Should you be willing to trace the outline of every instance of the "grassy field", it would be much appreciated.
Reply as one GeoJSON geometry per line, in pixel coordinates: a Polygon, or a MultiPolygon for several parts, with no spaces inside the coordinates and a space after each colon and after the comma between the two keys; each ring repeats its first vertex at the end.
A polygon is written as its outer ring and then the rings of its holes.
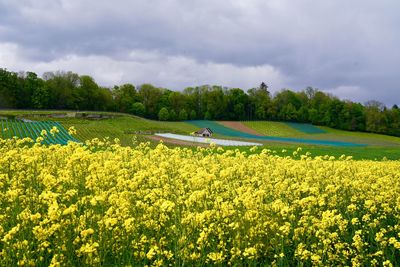
{"type": "MultiPolygon", "coordinates": [[[[372,133],[354,132],[339,130],[326,127],[320,127],[321,129],[326,131],[326,133],[316,134],[307,134],[300,132],[281,122],[265,121],[247,121],[242,123],[250,128],[251,128],[264,135],[287,137],[300,137],[306,139],[313,139],[328,140],[350,142],[355,142],[367,144],[369,146],[363,147],[355,147],[351,148],[345,147],[330,147],[324,146],[302,145],[303,151],[307,151],[316,156],[319,155],[331,155],[339,158],[343,154],[352,156],[356,159],[364,159],[379,160],[385,157],[389,159],[400,159],[400,138],[396,137],[377,134],[372,133]]],[[[276,142],[270,142],[265,145],[272,150],[276,151],[276,154],[281,155],[290,155],[300,146],[297,144],[288,144],[276,142]],[[283,154],[282,150],[287,150],[283,154]]]]}
{"type": "Polygon", "coordinates": [[[357,132],[346,131],[334,129],[327,127],[317,126],[327,133],[313,134],[306,134],[296,130],[292,128],[286,124],[281,122],[263,121],[259,121],[249,122],[247,121],[242,123],[250,128],[251,128],[262,134],[266,135],[286,137],[300,137],[306,139],[329,140],[336,141],[351,142],[367,144],[369,146],[392,147],[400,147],[400,138],[398,137],[384,135],[371,133],[357,132]]]}
{"type": "MultiPolygon", "coordinates": [[[[277,155],[285,156],[290,155],[299,147],[303,147],[303,152],[310,152],[313,156],[330,155],[338,157],[344,154],[352,156],[356,159],[375,159],[380,160],[385,157],[389,159],[400,159],[400,138],[369,133],[351,132],[338,130],[327,127],[320,127],[327,132],[323,134],[308,134],[302,133],[281,122],[262,121],[252,122],[248,121],[242,123],[248,127],[251,128],[264,135],[287,137],[293,137],[350,142],[357,142],[369,145],[365,147],[336,147],[312,145],[289,143],[270,141],[262,141],[264,146],[256,150],[256,153],[265,148],[275,151],[277,155]]],[[[163,122],[145,119],[125,114],[100,112],[103,114],[116,116],[111,119],[95,120],[91,120],[80,118],[33,118],[32,114],[44,114],[65,113],[68,111],[22,111],[12,110],[10,111],[0,110],[0,116],[22,116],[36,120],[50,120],[57,121],[67,129],[71,126],[75,127],[77,131],[76,138],[83,141],[95,138],[103,138],[108,137],[111,139],[117,138],[121,140],[121,144],[127,146],[132,145],[134,136],[139,141],[150,141],[152,147],[159,142],[153,141],[148,139],[146,134],[133,134],[138,131],[151,133],[158,132],[169,132],[181,134],[188,134],[199,128],[189,123],[181,122],[163,122]]],[[[240,147],[232,147],[228,149],[237,149],[251,153],[250,148],[240,147]]],[[[224,138],[229,137],[217,135],[213,137],[224,138]]],[[[228,138],[230,139],[247,140],[239,138],[228,138]]]]}
{"type": "Polygon", "coordinates": [[[136,136],[139,141],[148,141],[143,134],[135,134],[135,132],[146,132],[150,133],[159,132],[170,132],[188,135],[190,133],[198,129],[189,124],[182,122],[163,122],[148,120],[131,116],[124,116],[122,117],[117,117],[112,119],[98,120],[92,120],[71,118],[65,119],[54,119],[67,128],[71,126],[75,127],[77,131],[77,138],[81,140],[87,140],[95,138],[103,138],[108,137],[111,139],[117,138],[121,140],[121,145],[131,145],[133,137],[136,136]]]}
{"type": "Polygon", "coordinates": [[[400,149],[397,147],[380,147],[376,146],[358,147],[343,147],[321,146],[306,145],[290,144],[274,142],[264,143],[264,147],[259,147],[254,151],[250,148],[246,147],[242,147],[236,148],[248,154],[254,154],[259,153],[263,149],[267,149],[271,150],[273,154],[280,156],[293,156],[293,153],[297,154],[299,158],[309,152],[313,157],[318,156],[333,156],[337,159],[343,155],[350,156],[357,160],[377,160],[379,161],[383,159],[396,160],[400,160],[400,149]],[[296,152],[299,147],[301,147],[301,152],[296,152]]]}
{"type": "Polygon", "coordinates": [[[268,136],[289,137],[297,137],[305,135],[305,134],[301,132],[294,129],[286,124],[282,122],[268,121],[246,121],[241,123],[245,124],[244,125],[255,130],[259,133],[268,136]]]}
{"type": "Polygon", "coordinates": [[[23,117],[32,120],[49,120],[58,122],[67,129],[73,125],[77,131],[76,138],[82,141],[98,138],[102,139],[108,137],[112,139],[116,138],[120,139],[122,145],[128,146],[133,144],[134,136],[137,141],[150,141],[154,145],[157,143],[145,137],[148,134],[134,134],[138,132],[144,133],[165,132],[169,132],[183,134],[188,134],[197,130],[197,128],[189,124],[182,122],[163,122],[152,120],[150,120],[126,114],[105,112],[83,112],[87,114],[102,114],[115,117],[111,119],[93,120],[81,118],[39,118],[34,116],[40,114],[44,115],[49,114],[60,114],[71,113],[71,111],[52,111],[42,110],[38,111],[16,110],[0,110],[0,116],[23,117]]]}

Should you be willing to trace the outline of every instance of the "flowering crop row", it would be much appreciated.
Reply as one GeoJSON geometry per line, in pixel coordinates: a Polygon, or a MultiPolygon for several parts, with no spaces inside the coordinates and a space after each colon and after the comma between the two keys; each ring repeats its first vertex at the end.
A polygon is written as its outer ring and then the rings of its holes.
{"type": "Polygon", "coordinates": [[[400,265],[400,161],[354,161],[345,157],[338,159],[323,157],[312,158],[306,155],[283,158],[273,155],[267,150],[248,156],[244,152],[214,148],[199,148],[195,151],[184,148],[169,149],[161,143],[153,150],[143,143],[133,148],[94,140],[85,144],[70,143],[66,146],[30,144],[28,140],[0,140],[0,265],[62,266],[157,265],[260,265],[299,266],[324,265],[383,266],[400,265]]]}

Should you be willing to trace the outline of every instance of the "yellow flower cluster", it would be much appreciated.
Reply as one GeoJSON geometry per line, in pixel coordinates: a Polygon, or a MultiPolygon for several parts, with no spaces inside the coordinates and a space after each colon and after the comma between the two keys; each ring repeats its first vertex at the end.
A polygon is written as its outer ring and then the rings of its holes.
{"type": "Polygon", "coordinates": [[[31,140],[0,140],[0,266],[108,266],[219,265],[342,266],[400,266],[400,161],[354,161],[349,158],[311,157],[298,151],[294,157],[278,157],[267,149],[253,155],[247,155],[243,152],[212,147],[194,150],[183,148],[170,149],[162,144],[153,149],[146,144],[139,144],[136,148],[122,147],[117,143],[95,140],[83,144],[71,143],[65,146],[58,145],[46,146],[35,143],[31,140]]]}

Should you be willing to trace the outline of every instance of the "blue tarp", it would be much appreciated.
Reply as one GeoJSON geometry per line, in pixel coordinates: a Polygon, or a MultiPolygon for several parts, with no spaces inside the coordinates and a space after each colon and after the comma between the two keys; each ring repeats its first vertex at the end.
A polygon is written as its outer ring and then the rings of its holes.
{"type": "Polygon", "coordinates": [[[298,131],[308,134],[317,134],[326,133],[326,131],[322,129],[311,124],[302,123],[286,122],[285,124],[298,131]]]}

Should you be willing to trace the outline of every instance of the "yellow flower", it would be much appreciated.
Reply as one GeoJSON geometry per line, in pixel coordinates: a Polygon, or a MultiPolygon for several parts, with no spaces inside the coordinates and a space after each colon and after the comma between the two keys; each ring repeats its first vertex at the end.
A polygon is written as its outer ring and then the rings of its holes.
{"type": "Polygon", "coordinates": [[[68,128],[68,133],[71,135],[75,135],[77,132],[74,126],[72,126],[68,128]]]}
{"type": "MultiPolygon", "coordinates": [[[[124,147],[107,139],[95,139],[83,144],[73,143],[63,146],[28,145],[27,140],[11,139],[0,141],[0,241],[5,244],[0,252],[0,266],[18,265],[80,265],[96,266],[121,262],[166,266],[184,263],[188,265],[290,265],[362,266],[366,264],[396,266],[400,264],[392,252],[400,249],[400,204],[399,161],[354,161],[343,155],[337,159],[327,156],[313,158],[307,153],[300,155],[300,149],[295,150],[295,156],[280,157],[273,150],[264,149],[248,155],[238,149],[182,148],[169,148],[161,143],[154,148],[142,143],[131,147],[124,147]]],[[[47,132],[37,139],[41,142],[46,138],[47,132]]]]}
{"type": "Polygon", "coordinates": [[[59,131],[57,127],[55,126],[54,125],[50,131],[50,132],[54,137],[58,132],[59,134],[59,131]]]}

